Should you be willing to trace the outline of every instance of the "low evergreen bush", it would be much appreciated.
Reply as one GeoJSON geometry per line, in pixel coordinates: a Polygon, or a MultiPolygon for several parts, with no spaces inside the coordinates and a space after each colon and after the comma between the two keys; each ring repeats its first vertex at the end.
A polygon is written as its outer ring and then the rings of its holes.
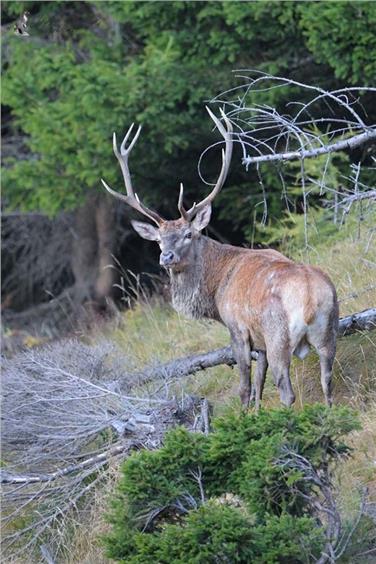
{"type": "Polygon", "coordinates": [[[287,409],[262,410],[257,414],[236,414],[232,412],[214,422],[214,430],[208,436],[192,433],[183,428],[176,428],[166,435],[164,445],[156,451],[142,451],[134,454],[123,464],[121,477],[113,499],[109,518],[113,530],[104,538],[109,557],[129,564],[184,563],[297,563],[310,562],[319,556],[325,541],[323,527],[312,511],[312,498],[318,495],[317,485],[292,464],[285,462],[300,457],[308,463],[310,468],[329,484],[335,461],[349,453],[349,449],[343,441],[343,437],[359,426],[355,413],[344,407],[328,408],[322,405],[309,405],[299,412],[287,409]]]}

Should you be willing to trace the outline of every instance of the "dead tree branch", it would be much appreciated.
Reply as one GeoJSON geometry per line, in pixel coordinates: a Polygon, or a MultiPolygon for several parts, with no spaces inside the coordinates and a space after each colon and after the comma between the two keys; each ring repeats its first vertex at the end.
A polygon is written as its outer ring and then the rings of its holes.
{"type": "Polygon", "coordinates": [[[271,75],[259,71],[243,70],[237,75],[244,83],[218,96],[211,101],[225,106],[228,118],[232,118],[235,128],[235,134],[243,149],[243,163],[247,166],[264,162],[278,161],[301,160],[339,151],[351,150],[366,143],[376,141],[376,126],[367,124],[359,98],[361,94],[375,92],[376,88],[366,87],[351,87],[330,91],[314,86],[298,82],[291,79],[271,75]],[[292,89],[301,91],[301,100],[294,101],[290,99],[282,113],[273,107],[257,103],[260,93],[270,92],[277,89],[292,89]],[[327,106],[327,115],[321,114],[319,118],[313,118],[315,108],[327,106]]]}
{"type": "Polygon", "coordinates": [[[192,429],[202,406],[201,399],[185,395],[176,400],[167,384],[161,388],[160,380],[154,385],[150,382],[147,390],[140,391],[140,382],[131,370],[133,364],[114,345],[106,341],[90,346],[73,340],[54,343],[37,350],[31,350],[3,361],[2,456],[6,464],[0,473],[3,489],[2,520],[8,533],[3,536],[5,550],[11,551],[13,556],[38,549],[38,545],[47,543],[56,557],[59,544],[64,543],[64,522],[74,512],[85,510],[93,498],[87,494],[109,478],[112,463],[124,459],[131,450],[142,447],[152,449],[159,446],[167,429],[181,423],[192,429]],[[32,521],[13,532],[9,524],[34,514],[32,521]],[[122,373],[122,390],[118,385],[117,379],[122,373]],[[128,372],[124,374],[124,367],[128,367],[128,372]]]}
{"type": "Polygon", "coordinates": [[[270,154],[243,158],[243,164],[247,167],[253,164],[265,162],[287,161],[296,160],[302,160],[315,157],[322,155],[345,150],[351,150],[367,142],[376,141],[376,128],[370,130],[347,139],[342,140],[322,147],[318,147],[314,149],[294,151],[270,154]]]}
{"type": "MultiPolygon", "coordinates": [[[[273,76],[258,70],[241,70],[236,72],[241,84],[219,95],[210,102],[220,105],[233,125],[233,138],[242,148],[242,162],[247,170],[251,167],[254,178],[263,190],[252,194],[258,204],[262,204],[261,224],[265,226],[268,209],[268,200],[263,179],[263,163],[272,163],[281,184],[281,194],[285,197],[286,211],[290,212],[289,183],[291,187],[292,202],[297,201],[296,186],[300,184],[303,203],[305,245],[309,245],[307,213],[309,208],[309,194],[319,185],[321,197],[328,182],[330,167],[342,176],[344,187],[337,191],[332,179],[328,191],[334,202],[333,222],[337,225],[338,199],[342,199],[344,190],[350,198],[347,204],[348,212],[355,201],[373,201],[372,186],[360,186],[358,173],[356,178],[346,178],[331,161],[331,155],[338,152],[352,153],[361,146],[366,148],[360,160],[368,161],[376,141],[376,125],[370,121],[361,103],[361,96],[376,94],[376,88],[366,87],[349,87],[331,91],[283,77],[273,76]],[[305,160],[323,157],[321,180],[308,178],[308,168],[305,164],[305,160]],[[270,93],[279,100],[274,107],[263,101],[271,98],[270,93]],[[290,164],[293,161],[300,161],[300,172],[290,164]],[[367,196],[362,194],[368,190],[367,196]]],[[[201,166],[205,156],[216,144],[207,148],[200,157],[198,171],[201,179],[208,184],[201,173],[201,166]]]]}
{"type": "MultiPolygon", "coordinates": [[[[223,364],[230,366],[234,366],[236,362],[230,345],[222,348],[213,350],[208,352],[175,359],[166,363],[148,367],[136,373],[137,378],[145,381],[153,379],[163,378],[168,379],[185,377],[205,369],[223,364]]],[[[338,333],[339,337],[347,336],[355,333],[359,331],[371,331],[376,329],[376,308],[371,308],[362,312],[356,313],[340,319],[338,333]]],[[[252,350],[252,359],[257,360],[257,352],[252,350]]]]}
{"type": "Polygon", "coordinates": [[[87,458],[83,461],[77,464],[72,464],[66,467],[47,474],[40,474],[30,475],[14,474],[10,473],[3,469],[0,469],[0,483],[5,484],[33,484],[37,483],[50,482],[57,479],[90,467],[97,466],[103,462],[108,463],[111,458],[137,447],[140,446],[137,442],[132,442],[128,444],[121,444],[117,446],[109,448],[107,451],[87,458]]]}
{"type": "Polygon", "coordinates": [[[344,197],[341,199],[340,204],[343,209],[343,215],[347,215],[350,211],[354,203],[365,201],[376,201],[376,189],[368,190],[362,192],[357,191],[354,193],[344,197]]]}
{"type": "Polygon", "coordinates": [[[350,335],[355,333],[359,331],[371,331],[376,329],[376,308],[370,308],[361,312],[350,315],[340,319],[338,331],[338,336],[341,337],[350,335]]]}

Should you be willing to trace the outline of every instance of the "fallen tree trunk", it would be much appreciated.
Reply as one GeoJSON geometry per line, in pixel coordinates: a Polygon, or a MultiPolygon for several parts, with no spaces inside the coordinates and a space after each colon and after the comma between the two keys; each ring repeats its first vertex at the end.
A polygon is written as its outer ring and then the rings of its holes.
{"type": "Polygon", "coordinates": [[[339,323],[338,334],[339,337],[345,336],[356,333],[358,331],[371,331],[376,329],[376,308],[370,308],[358,313],[353,314],[340,319],[339,323]]]}
{"type": "MultiPolygon", "coordinates": [[[[202,353],[172,360],[166,363],[146,367],[141,371],[136,374],[139,381],[146,381],[159,378],[163,379],[178,378],[187,376],[208,368],[224,364],[225,365],[232,366],[236,364],[231,345],[225,347],[202,353]]],[[[376,308],[372,308],[341,318],[339,322],[338,337],[348,336],[359,331],[371,331],[376,329],[376,308]]],[[[252,350],[252,359],[257,360],[257,352],[252,350]]]]}

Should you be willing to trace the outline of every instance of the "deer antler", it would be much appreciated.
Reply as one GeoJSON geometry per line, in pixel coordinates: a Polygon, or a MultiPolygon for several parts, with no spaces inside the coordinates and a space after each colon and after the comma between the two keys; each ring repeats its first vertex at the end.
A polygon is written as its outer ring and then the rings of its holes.
{"type": "Polygon", "coordinates": [[[127,149],[125,147],[134,126],[133,122],[123,140],[120,147],[120,152],[118,149],[115,131],[113,134],[113,151],[120,165],[122,172],[127,195],[122,194],[113,190],[102,178],[101,181],[108,192],[115,197],[127,203],[129,206],[138,211],[153,221],[159,226],[165,221],[161,216],[141,203],[138,197],[134,192],[132,185],[128,164],[128,158],[138,138],[141,131],[141,126],[138,127],[137,131],[127,149]]]}
{"type": "Polygon", "coordinates": [[[207,106],[206,108],[209,114],[225,141],[225,150],[222,150],[222,167],[217,181],[211,193],[203,200],[197,204],[195,202],[189,210],[185,210],[183,203],[183,186],[181,183],[178,204],[178,209],[182,217],[188,221],[191,221],[195,215],[216,197],[223,185],[227,176],[231,160],[233,144],[232,133],[233,129],[230,121],[221,108],[220,113],[226,125],[226,129],[221,122],[211,111],[207,106]]]}

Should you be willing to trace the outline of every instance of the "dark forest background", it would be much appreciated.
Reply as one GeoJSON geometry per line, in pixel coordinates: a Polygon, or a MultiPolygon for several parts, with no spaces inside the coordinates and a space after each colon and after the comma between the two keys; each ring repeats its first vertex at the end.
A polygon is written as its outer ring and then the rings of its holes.
{"type": "MultiPolygon", "coordinates": [[[[197,165],[202,151],[219,139],[204,108],[216,95],[242,83],[235,69],[256,69],[331,90],[352,85],[372,86],[376,75],[376,3],[367,2],[2,2],[3,49],[2,54],[3,222],[2,305],[10,323],[26,326],[42,316],[52,316],[51,302],[67,299],[56,311],[68,310],[78,303],[93,303],[96,309],[107,309],[110,297],[118,300],[116,285],[127,286],[127,271],[158,273],[157,248],[139,239],[129,225],[133,212],[106,195],[100,181],[101,177],[122,191],[122,178],[112,151],[112,131],[120,138],[132,122],[143,125],[142,135],[130,159],[134,186],[146,204],[156,208],[169,219],[177,216],[178,185],[183,180],[188,205],[208,191],[199,178],[197,165]],[[28,37],[14,34],[14,25],[23,12],[28,11],[28,37]]],[[[257,171],[243,168],[240,148],[235,148],[230,176],[216,203],[209,235],[239,245],[281,244],[288,238],[299,245],[302,237],[297,219],[302,212],[301,191],[295,188],[299,170],[292,165],[284,170],[291,209],[286,218],[286,198],[281,197],[280,168],[262,164],[268,211],[267,225],[261,225],[262,197],[257,171]]],[[[364,145],[348,155],[342,152],[330,161],[332,185],[337,188],[352,161],[367,166],[375,149],[364,145]]],[[[218,147],[207,154],[200,169],[205,179],[212,182],[221,167],[218,147]]],[[[266,91],[261,101],[282,111],[294,88],[266,91]]],[[[314,194],[312,201],[317,220],[325,234],[327,194],[314,194]]],[[[376,107],[368,93],[359,100],[369,123],[376,123],[376,107]]],[[[321,162],[311,167],[311,176],[318,172],[321,162]]]]}

